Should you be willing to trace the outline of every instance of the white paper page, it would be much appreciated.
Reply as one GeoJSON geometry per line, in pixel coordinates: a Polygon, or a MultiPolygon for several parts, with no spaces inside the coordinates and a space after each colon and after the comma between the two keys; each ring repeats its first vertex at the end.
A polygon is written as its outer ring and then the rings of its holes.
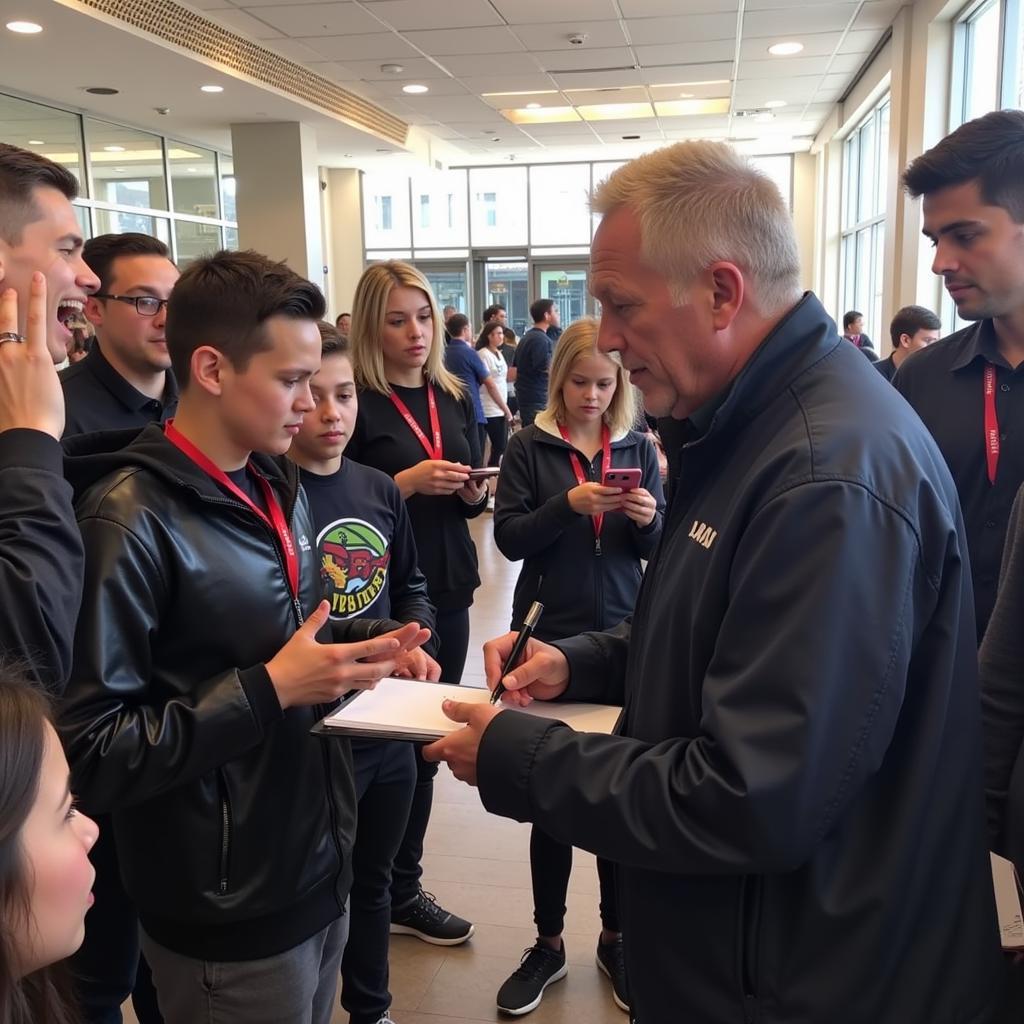
{"type": "MultiPolygon", "coordinates": [[[[486,689],[389,678],[383,680],[372,690],[363,691],[346,705],[326,718],[323,724],[329,728],[356,727],[390,732],[442,736],[462,727],[445,716],[440,705],[445,698],[466,703],[487,703],[490,695],[486,689]]],[[[621,711],[619,707],[574,703],[554,703],[536,701],[524,712],[545,718],[561,720],[580,732],[611,733],[621,711]]]]}
{"type": "Polygon", "coordinates": [[[991,852],[993,880],[1002,945],[1004,949],[1024,949],[1024,922],[1019,895],[1019,889],[1014,866],[1010,861],[991,852]]]}

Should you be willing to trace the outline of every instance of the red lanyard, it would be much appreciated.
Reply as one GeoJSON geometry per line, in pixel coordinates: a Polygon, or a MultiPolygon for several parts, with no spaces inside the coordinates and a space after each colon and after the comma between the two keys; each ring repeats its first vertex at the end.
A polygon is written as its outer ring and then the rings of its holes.
{"type": "Polygon", "coordinates": [[[443,460],[443,446],[441,430],[433,384],[429,381],[426,383],[430,424],[433,436],[433,446],[402,400],[392,389],[389,395],[392,403],[398,410],[413,433],[424,448],[429,459],[438,460],[443,460]]]}
{"type": "Polygon", "coordinates": [[[294,542],[282,508],[275,492],[267,479],[250,465],[251,470],[261,489],[269,512],[269,516],[215,464],[173,426],[173,420],[168,420],[164,426],[166,438],[185,454],[214,480],[256,514],[277,536],[285,559],[288,581],[294,599],[298,599],[299,564],[294,542]]]}
{"type": "MultiPolygon", "coordinates": [[[[611,467],[611,453],[610,432],[607,425],[603,423],[601,436],[602,450],[602,481],[611,467]]],[[[578,484],[583,485],[588,479],[576,453],[573,449],[570,453],[570,461],[578,484]]],[[[591,517],[595,538],[599,542],[603,524],[604,512],[591,517]]],[[[564,440],[572,444],[568,429],[559,423],[559,429],[564,440]]]]}
{"type": "Polygon", "coordinates": [[[984,424],[986,448],[988,478],[991,485],[995,483],[1000,453],[1000,435],[995,400],[996,369],[992,363],[986,363],[984,378],[984,393],[985,401],[984,424]]]}

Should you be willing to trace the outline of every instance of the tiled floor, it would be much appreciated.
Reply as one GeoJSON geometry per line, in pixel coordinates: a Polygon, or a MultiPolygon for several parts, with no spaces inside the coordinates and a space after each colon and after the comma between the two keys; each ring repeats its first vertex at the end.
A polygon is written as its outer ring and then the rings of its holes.
{"type": "MultiPolygon", "coordinates": [[[[433,947],[411,937],[393,936],[391,950],[392,1014],[397,1024],[460,1024],[513,1019],[497,1013],[494,1000],[499,985],[516,966],[522,952],[534,939],[528,853],[529,826],[488,815],[481,806],[475,790],[456,781],[443,766],[438,778],[424,861],[424,885],[444,906],[476,922],[476,935],[465,945],[453,948],[433,947]]],[[[569,890],[565,940],[570,969],[567,978],[549,989],[540,1007],[526,1018],[534,1024],[626,1024],[628,1017],[613,1004],[609,985],[593,961],[599,927],[597,874],[593,856],[577,851],[569,890]]],[[[518,565],[510,565],[493,545],[492,517],[485,514],[470,524],[479,550],[481,583],[472,612],[472,638],[463,684],[483,686],[482,641],[506,631],[518,565]]],[[[338,1024],[348,1020],[339,1007],[333,1019],[338,1024]]],[[[136,1024],[128,1008],[124,1020],[136,1024]]]]}

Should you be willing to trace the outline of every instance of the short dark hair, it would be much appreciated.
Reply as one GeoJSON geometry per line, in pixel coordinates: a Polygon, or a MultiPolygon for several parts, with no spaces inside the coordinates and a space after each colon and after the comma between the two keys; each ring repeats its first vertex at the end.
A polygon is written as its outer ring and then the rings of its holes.
{"type": "Polygon", "coordinates": [[[555,304],[554,300],[547,298],[542,298],[534,301],[531,305],[529,311],[533,323],[537,323],[544,319],[547,313],[553,308],[555,304]]]}
{"type": "Polygon", "coordinates": [[[1002,207],[1016,223],[1024,223],[1024,110],[998,110],[967,122],[948,135],[935,146],[911,162],[903,175],[903,184],[909,195],[915,198],[949,187],[977,180],[982,198],[987,204],[1002,207]]]}
{"type": "Polygon", "coordinates": [[[36,188],[45,187],[57,189],[69,200],[77,199],[79,191],[77,179],[64,167],[35,152],[0,142],[0,238],[10,245],[19,244],[24,226],[39,217],[33,193],[36,188]]]}
{"type": "Polygon", "coordinates": [[[320,321],[326,312],[324,296],[317,287],[283,264],[251,250],[239,251],[221,251],[211,256],[199,258],[189,265],[176,284],[168,304],[166,338],[173,369],[180,388],[184,390],[189,385],[191,356],[199,346],[209,345],[221,351],[236,369],[244,371],[251,357],[270,348],[264,329],[265,321],[274,316],[320,321]]]}
{"type": "Polygon", "coordinates": [[[909,305],[900,309],[893,318],[890,325],[890,337],[894,348],[899,347],[901,335],[906,334],[912,337],[920,330],[941,330],[941,320],[937,315],[927,308],[916,305],[909,305]]]}
{"type": "Polygon", "coordinates": [[[850,310],[845,313],[843,317],[843,326],[844,330],[850,327],[857,320],[863,318],[863,314],[856,310],[850,310]]]}
{"type": "Polygon", "coordinates": [[[499,312],[506,311],[506,307],[501,304],[493,304],[485,309],[483,315],[483,322],[486,323],[497,316],[499,312]]]}
{"type": "Polygon", "coordinates": [[[122,256],[151,255],[170,259],[170,253],[166,244],[159,239],[142,233],[128,232],[120,234],[104,234],[91,239],[86,242],[83,249],[83,260],[100,280],[100,292],[108,291],[113,276],[112,269],[114,261],[122,256]]]}
{"type": "Polygon", "coordinates": [[[470,323],[469,319],[466,315],[459,313],[454,313],[447,321],[445,326],[450,336],[454,338],[462,333],[465,328],[470,323]]]}
{"type": "Polygon", "coordinates": [[[347,337],[340,334],[336,327],[325,320],[320,320],[317,324],[320,333],[322,345],[322,357],[338,354],[350,357],[350,343],[347,337]]]}

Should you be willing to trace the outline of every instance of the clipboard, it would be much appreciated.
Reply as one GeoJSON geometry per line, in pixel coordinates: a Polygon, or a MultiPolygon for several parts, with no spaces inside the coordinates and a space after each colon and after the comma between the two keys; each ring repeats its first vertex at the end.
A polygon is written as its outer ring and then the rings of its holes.
{"type": "MultiPolygon", "coordinates": [[[[463,727],[446,718],[441,710],[443,699],[485,704],[489,699],[489,691],[483,688],[387,677],[372,690],[357,690],[345,696],[335,708],[311,730],[314,735],[330,737],[351,737],[429,743],[463,727]]],[[[621,713],[620,707],[570,702],[535,701],[528,709],[503,708],[502,713],[525,714],[563,723],[580,732],[612,733],[621,713]]]]}

